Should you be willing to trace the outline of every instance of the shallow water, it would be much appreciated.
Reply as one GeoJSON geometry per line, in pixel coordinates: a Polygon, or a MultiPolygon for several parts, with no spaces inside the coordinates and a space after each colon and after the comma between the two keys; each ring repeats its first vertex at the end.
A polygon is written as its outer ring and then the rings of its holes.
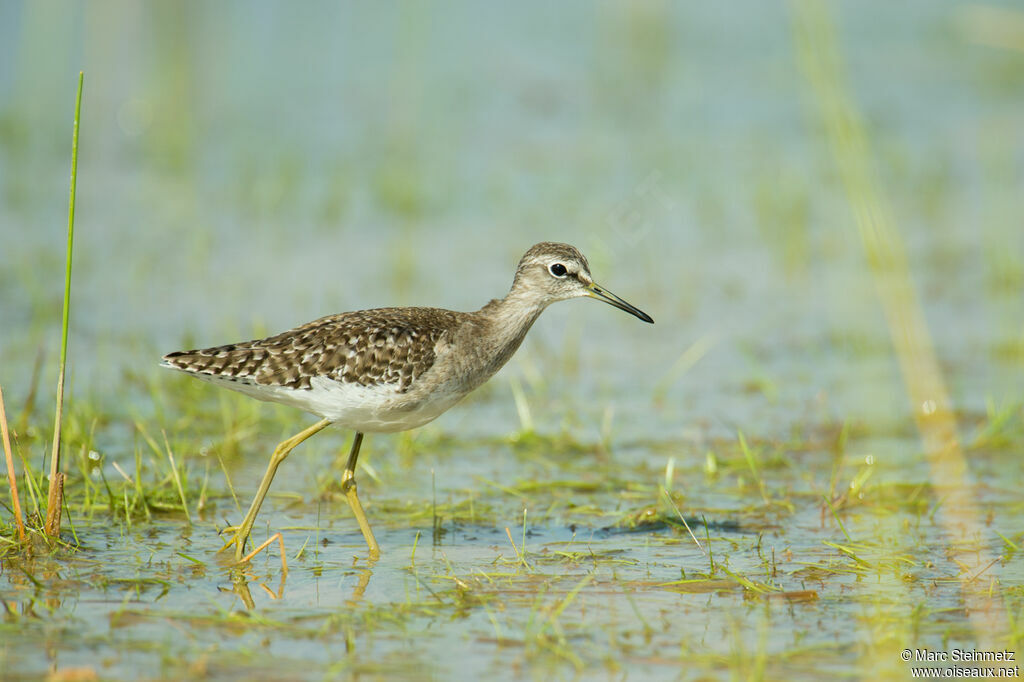
{"type": "Polygon", "coordinates": [[[1024,61],[994,27],[1013,24],[992,5],[841,3],[834,8],[850,93],[870,130],[875,170],[907,249],[910,271],[955,410],[969,469],[963,486],[981,516],[976,536],[965,540],[945,497],[937,496],[854,218],[799,62],[791,22],[800,5],[535,5],[519,11],[464,2],[437,8],[185,4],[169,8],[9,2],[0,6],[0,376],[11,415],[25,403],[40,347],[45,352],[31,429],[18,437],[27,459],[41,468],[56,370],[73,75],[85,69],[70,356],[69,451],[95,450],[115,496],[131,490],[112,464],[133,475],[138,449],[145,482],[174,504],[165,462],[149,451],[134,422],[155,435],[163,429],[185,469],[192,528],[178,508],[146,518],[73,507],[79,551],[27,562],[8,556],[0,569],[5,614],[0,659],[3,676],[31,678],[81,665],[106,678],[252,677],[733,678],[806,679],[905,676],[900,647],[1017,647],[1021,636],[1021,390],[1024,373],[1024,173],[1024,61]],[[231,485],[245,506],[275,442],[309,423],[305,414],[234,398],[155,368],[161,353],[273,333],[331,312],[393,304],[473,309],[506,291],[517,259],[531,243],[547,239],[570,241],[588,254],[596,280],[655,317],[653,328],[605,306],[573,301],[547,310],[509,366],[475,396],[413,435],[370,436],[359,488],[385,553],[372,567],[336,486],[348,434],[328,431],[302,446],[282,468],[256,529],[283,532],[291,569],[283,583],[275,549],[245,576],[218,564],[216,528],[237,517],[231,485]],[[711,556],[701,553],[660,493],[670,467],[674,499],[711,556]],[[1000,560],[964,584],[972,553],[1000,560]],[[822,499],[849,490],[836,519],[822,499]],[[752,446],[753,468],[737,442],[741,431],[752,446]],[[621,533],[648,512],[658,523],[621,533]]]}

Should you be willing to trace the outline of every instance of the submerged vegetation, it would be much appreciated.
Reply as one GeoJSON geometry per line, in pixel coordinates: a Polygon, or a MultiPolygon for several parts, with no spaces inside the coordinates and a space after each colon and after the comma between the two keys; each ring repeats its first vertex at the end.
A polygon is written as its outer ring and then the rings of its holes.
{"type": "MultiPolygon", "coordinates": [[[[385,552],[380,562],[369,562],[337,485],[345,437],[297,453],[290,469],[307,471],[276,490],[259,540],[279,531],[284,540],[240,568],[220,561],[218,529],[237,516],[240,484],[238,442],[259,451],[272,446],[275,419],[262,419],[259,434],[234,410],[247,410],[244,398],[188,400],[189,382],[171,381],[164,393],[182,405],[181,424],[203,421],[236,426],[215,436],[184,427],[155,438],[141,422],[126,437],[135,445],[119,454],[98,451],[97,436],[114,431],[114,419],[77,409],[68,414],[65,542],[26,553],[9,524],[3,532],[4,640],[60,642],[57,670],[84,665],[104,677],[121,677],[144,664],[164,678],[253,672],[286,678],[298,663],[327,677],[336,673],[414,677],[421,666],[438,667],[433,647],[452,637],[473,643],[473,665],[487,670],[495,658],[542,676],[603,668],[611,675],[674,675],[671,670],[720,670],[739,678],[789,676],[828,668],[858,679],[865,666],[900,675],[899,650],[910,645],[1019,647],[1024,599],[1017,562],[1024,537],[1016,521],[1021,511],[1016,490],[988,484],[978,489],[989,516],[982,534],[956,541],[935,518],[942,505],[923,469],[915,476],[896,460],[870,454],[868,428],[825,424],[792,440],[760,440],[746,434],[702,444],[716,464],[710,472],[702,452],[673,441],[644,443],[647,453],[672,452],[672,471],[651,469],[648,457],[633,457],[615,440],[591,444],[527,434],[512,448],[506,439],[462,440],[431,431],[407,444],[417,459],[374,458],[366,486],[385,552]],[[1007,620],[980,631],[963,605],[964,594],[1005,611],[1007,620]],[[451,484],[438,475],[501,454],[501,471],[451,484]],[[259,642],[294,642],[296,648],[263,662],[249,656],[259,642]],[[991,565],[975,567],[975,558],[987,552],[998,557],[991,565]],[[110,627],[81,629],[101,617],[110,627]],[[99,662],[87,652],[108,651],[99,662]]],[[[45,474],[24,455],[45,449],[45,437],[30,426],[18,444],[31,524],[39,525],[45,474]]],[[[971,418],[977,434],[1024,429],[1024,408],[971,418]]],[[[1023,474],[1015,445],[975,450],[1012,481],[1023,474]]],[[[25,654],[5,649],[8,666],[25,666],[25,654]]]]}
{"type": "MultiPolygon", "coordinates": [[[[338,188],[321,188],[314,153],[281,152],[278,164],[252,160],[249,147],[227,168],[236,183],[227,215],[246,215],[246,230],[220,237],[208,223],[172,239],[156,232],[116,252],[137,278],[161,278],[153,263],[172,251],[187,251],[185,306],[138,283],[163,337],[93,327],[89,318],[119,273],[88,234],[104,217],[94,198],[79,233],[86,257],[73,318],[68,394],[49,395],[56,322],[35,310],[58,308],[27,266],[4,263],[0,284],[25,283],[23,300],[0,297],[5,319],[32,318],[21,337],[5,331],[2,422],[17,486],[0,491],[0,677],[18,679],[234,678],[757,679],[905,679],[911,672],[903,650],[1020,651],[1024,635],[1023,505],[1024,333],[1018,302],[1024,252],[1016,225],[1022,198],[999,188],[1010,160],[976,123],[987,225],[967,276],[958,222],[973,209],[957,196],[957,158],[875,133],[893,124],[862,96],[865,53],[845,61],[833,17],[815,0],[791,3],[786,63],[804,99],[806,121],[786,153],[734,122],[702,123],[719,147],[677,147],[656,112],[621,104],[657,100],[675,112],[675,41],[709,17],[646,4],[599,11],[595,117],[577,149],[529,117],[560,129],[573,104],[543,78],[520,94],[524,127],[545,138],[523,153],[485,147],[503,161],[524,164],[553,186],[502,177],[473,200],[453,196],[459,175],[426,173],[437,158],[459,167],[416,131],[420,55],[407,39],[392,76],[399,111],[380,149],[360,142],[357,159],[384,159],[367,170],[336,160],[324,172],[338,188]],[[486,268],[520,247],[517,234],[462,258],[429,234],[464,235],[461,221],[493,204],[545,225],[575,201],[590,224],[594,271],[626,270],[660,314],[657,337],[626,336],[591,310],[572,312],[562,337],[540,333],[521,350],[515,365],[435,425],[367,442],[359,481],[384,554],[372,562],[340,491],[349,433],[330,430],[296,450],[283,466],[252,538],[267,547],[240,565],[222,557],[220,531],[238,519],[272,447],[306,416],[156,370],[157,345],[196,346],[185,334],[220,334],[254,316],[242,309],[195,324],[210,288],[222,287],[222,304],[261,284],[216,256],[230,244],[232,262],[279,250],[261,262],[277,287],[289,285],[281,270],[303,264],[293,308],[333,306],[313,283],[354,288],[351,300],[408,299],[429,276],[419,257],[449,265],[456,294],[476,279],[491,284],[486,268]],[[387,257],[374,263],[319,261],[320,241],[346,246],[376,237],[324,227],[357,219],[381,221],[387,257]],[[617,155],[609,130],[634,142],[640,165],[622,167],[637,186],[595,205],[588,183],[617,155]],[[59,537],[46,534],[53,401],[66,406],[57,419],[64,485],[59,537]],[[276,233],[263,223],[289,221],[292,195],[304,193],[313,232],[276,233]],[[691,219],[725,235],[696,238],[676,227],[691,219]],[[622,130],[621,120],[644,117],[653,136],[622,130]],[[569,183],[548,164],[574,168],[581,176],[569,183]],[[694,180],[691,151],[710,152],[694,180]],[[729,151],[741,133],[752,136],[740,157],[729,151]]],[[[185,205],[157,218],[164,226],[193,217],[195,194],[166,182],[201,153],[185,124],[142,145],[163,162],[160,189],[185,205]]],[[[169,86],[158,107],[133,99],[116,114],[123,130],[169,124],[186,92],[184,48],[172,41],[163,57],[169,86]]],[[[976,9],[947,18],[968,40],[1004,50],[1019,12],[976,9]]],[[[1005,65],[979,80],[983,102],[1020,104],[1004,87],[1015,71],[1005,65]]],[[[22,117],[0,111],[0,146],[18,159],[22,117]]],[[[949,58],[949,35],[915,34],[933,58],[949,58]]],[[[56,282],[56,246],[42,244],[34,264],[56,282]]],[[[24,178],[4,185],[6,206],[19,191],[24,178]]],[[[223,190],[217,171],[195,171],[223,190]]],[[[254,338],[281,320],[254,323],[254,338]]],[[[406,8],[405,31],[422,19],[406,8]]]]}

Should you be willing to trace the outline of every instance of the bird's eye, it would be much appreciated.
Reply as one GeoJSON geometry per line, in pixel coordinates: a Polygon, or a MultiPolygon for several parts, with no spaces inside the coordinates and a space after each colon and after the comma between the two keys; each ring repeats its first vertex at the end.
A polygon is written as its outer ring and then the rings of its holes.
{"type": "Polygon", "coordinates": [[[560,278],[564,278],[567,274],[567,270],[565,266],[561,263],[553,263],[549,268],[550,273],[554,276],[560,278]]]}

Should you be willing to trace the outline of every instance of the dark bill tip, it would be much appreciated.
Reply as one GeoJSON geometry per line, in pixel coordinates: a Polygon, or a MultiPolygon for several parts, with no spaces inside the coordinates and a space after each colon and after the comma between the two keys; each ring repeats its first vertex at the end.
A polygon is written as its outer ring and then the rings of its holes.
{"type": "Polygon", "coordinates": [[[654,322],[653,318],[646,313],[609,291],[595,284],[589,287],[590,296],[631,314],[645,322],[653,324],[654,322]]]}

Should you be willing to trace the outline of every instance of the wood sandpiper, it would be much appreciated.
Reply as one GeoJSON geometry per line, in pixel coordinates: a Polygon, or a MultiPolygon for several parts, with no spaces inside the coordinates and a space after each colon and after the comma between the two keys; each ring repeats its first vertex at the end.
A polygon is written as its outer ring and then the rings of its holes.
{"type": "Polygon", "coordinates": [[[163,357],[162,365],[263,400],[295,406],[322,418],[318,422],[277,445],[252,504],[225,549],[234,543],[236,559],[241,560],[247,539],[278,467],[294,447],[333,423],[356,432],[342,480],[342,489],[368,546],[371,559],[379,557],[379,548],[358,498],[355,479],[356,463],[364,433],[405,431],[429,423],[491,377],[510,359],[541,312],[553,302],[585,296],[604,301],[651,324],[653,318],[595,283],[583,253],[568,244],[545,242],[532,246],[519,261],[509,295],[491,301],[474,313],[422,307],[386,308],[343,313],[322,318],[269,338],[197,350],[173,352],[163,357]]]}

